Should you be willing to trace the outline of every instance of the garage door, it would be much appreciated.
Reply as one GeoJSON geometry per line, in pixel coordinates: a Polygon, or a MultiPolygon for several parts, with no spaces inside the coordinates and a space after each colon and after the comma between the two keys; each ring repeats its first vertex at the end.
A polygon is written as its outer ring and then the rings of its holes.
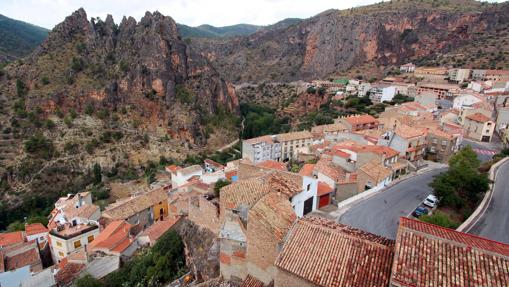
{"type": "Polygon", "coordinates": [[[321,196],[320,195],[319,204],[319,208],[326,206],[329,204],[329,194],[321,196]]]}

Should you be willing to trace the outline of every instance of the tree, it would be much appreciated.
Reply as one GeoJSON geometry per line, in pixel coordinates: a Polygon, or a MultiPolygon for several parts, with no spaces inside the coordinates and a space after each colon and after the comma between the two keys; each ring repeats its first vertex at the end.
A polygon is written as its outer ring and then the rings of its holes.
{"type": "Polygon", "coordinates": [[[101,287],[105,285],[100,281],[97,279],[93,278],[90,274],[86,274],[86,275],[76,280],[75,279],[74,286],[77,287],[101,287]]]}
{"type": "Polygon", "coordinates": [[[89,103],[89,105],[88,103],[85,109],[85,113],[88,115],[92,115],[94,111],[94,110],[93,106],[89,103]]]}
{"type": "Polygon", "coordinates": [[[228,180],[221,180],[223,179],[219,180],[215,183],[214,190],[215,197],[219,198],[220,195],[220,191],[223,187],[228,185],[232,183],[228,180]]]}
{"type": "Polygon", "coordinates": [[[55,150],[53,143],[42,134],[41,133],[37,133],[31,136],[24,144],[24,147],[26,152],[40,157],[45,159],[49,159],[53,157],[55,150]]]}
{"type": "Polygon", "coordinates": [[[18,97],[22,97],[25,96],[28,90],[25,84],[22,80],[18,79],[16,81],[16,90],[18,97]]]}
{"type": "Polygon", "coordinates": [[[102,179],[102,171],[101,166],[97,163],[95,163],[93,167],[94,180],[94,184],[98,184],[101,183],[102,179]]]}
{"type": "Polygon", "coordinates": [[[7,230],[8,232],[23,231],[25,228],[24,223],[23,223],[19,221],[15,221],[8,225],[7,230]]]}

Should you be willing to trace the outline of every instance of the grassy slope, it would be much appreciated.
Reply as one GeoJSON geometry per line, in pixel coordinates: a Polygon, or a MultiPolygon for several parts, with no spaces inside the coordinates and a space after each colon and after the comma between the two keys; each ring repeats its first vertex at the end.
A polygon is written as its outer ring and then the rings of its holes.
{"type": "Polygon", "coordinates": [[[48,30],[31,24],[16,20],[0,15],[0,55],[2,55],[8,59],[13,59],[27,55],[47,37],[48,30]]]}

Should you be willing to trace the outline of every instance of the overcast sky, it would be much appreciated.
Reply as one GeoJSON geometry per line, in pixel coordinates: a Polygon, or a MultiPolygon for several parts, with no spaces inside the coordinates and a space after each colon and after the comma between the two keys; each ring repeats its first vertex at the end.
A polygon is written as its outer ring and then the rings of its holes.
{"type": "MultiPolygon", "coordinates": [[[[253,0],[249,1],[243,0],[0,0],[0,13],[8,17],[20,20],[51,29],[68,15],[82,6],[86,10],[88,17],[100,17],[104,19],[107,14],[112,14],[116,23],[120,23],[123,15],[132,16],[138,20],[144,15],[145,11],[158,11],[165,15],[173,17],[177,22],[193,26],[204,24],[210,24],[216,26],[222,26],[243,23],[262,25],[272,24],[285,18],[307,18],[330,8],[342,9],[379,2],[372,0],[253,0]]],[[[505,0],[493,0],[489,2],[502,2],[505,0]]]]}

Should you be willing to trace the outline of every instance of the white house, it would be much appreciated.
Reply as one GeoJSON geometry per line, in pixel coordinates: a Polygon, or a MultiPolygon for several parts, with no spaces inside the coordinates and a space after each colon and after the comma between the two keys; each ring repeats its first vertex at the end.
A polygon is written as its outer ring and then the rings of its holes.
{"type": "Polygon", "coordinates": [[[463,94],[454,98],[453,103],[453,108],[459,110],[463,107],[467,106],[471,106],[474,104],[482,101],[482,99],[474,95],[470,94],[463,94]]]}
{"type": "Polygon", "coordinates": [[[291,203],[294,210],[296,214],[299,218],[315,210],[317,205],[317,187],[318,181],[311,177],[306,176],[302,176],[302,192],[295,195],[291,198],[291,203]]]}
{"type": "Polygon", "coordinates": [[[171,174],[172,188],[178,188],[188,183],[188,180],[195,176],[199,178],[201,178],[203,174],[203,169],[198,165],[195,165],[184,168],[179,168],[167,169],[171,174]]]}
{"type": "Polygon", "coordinates": [[[390,87],[375,87],[370,90],[370,100],[374,103],[381,103],[387,101],[387,102],[391,101],[394,97],[396,95],[397,91],[396,87],[392,86],[388,86],[390,87]]]}

